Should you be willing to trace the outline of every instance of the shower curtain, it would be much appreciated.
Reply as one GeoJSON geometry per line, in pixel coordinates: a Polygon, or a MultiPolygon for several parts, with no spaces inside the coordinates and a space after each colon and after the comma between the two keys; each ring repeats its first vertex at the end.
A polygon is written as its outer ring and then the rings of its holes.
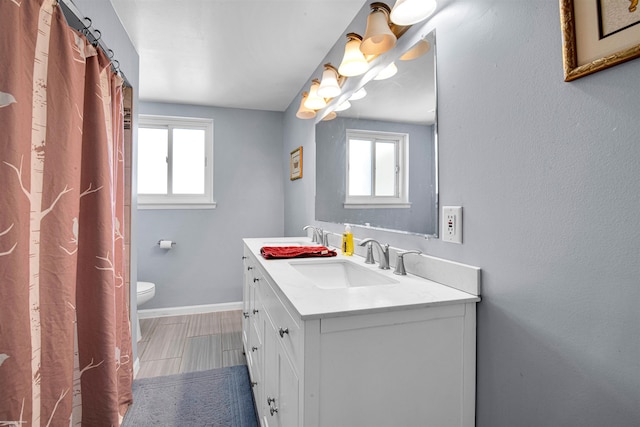
{"type": "Polygon", "coordinates": [[[54,0],[0,0],[0,426],[70,426],[118,426],[132,398],[132,354],[128,302],[124,280],[124,172],[122,79],[112,72],[110,62],[104,53],[67,25],[60,8],[54,0]]]}

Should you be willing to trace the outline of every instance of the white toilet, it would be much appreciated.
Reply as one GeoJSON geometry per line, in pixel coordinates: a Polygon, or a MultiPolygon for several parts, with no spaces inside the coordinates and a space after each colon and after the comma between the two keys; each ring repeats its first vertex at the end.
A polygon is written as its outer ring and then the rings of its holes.
{"type": "MultiPolygon", "coordinates": [[[[137,281],[137,307],[147,302],[152,299],[155,295],[155,284],[150,282],[137,281]]],[[[138,316],[137,327],[137,341],[141,341],[141,333],[139,317],[138,316]]]]}

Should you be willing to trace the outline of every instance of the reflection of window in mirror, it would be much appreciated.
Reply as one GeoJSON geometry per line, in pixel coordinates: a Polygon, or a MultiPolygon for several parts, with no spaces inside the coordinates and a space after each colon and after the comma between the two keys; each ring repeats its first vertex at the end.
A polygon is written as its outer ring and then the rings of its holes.
{"type": "Polygon", "coordinates": [[[345,207],[361,208],[390,207],[409,207],[408,198],[408,135],[403,133],[380,132],[357,130],[347,130],[346,135],[347,146],[346,167],[347,171],[345,207]]]}

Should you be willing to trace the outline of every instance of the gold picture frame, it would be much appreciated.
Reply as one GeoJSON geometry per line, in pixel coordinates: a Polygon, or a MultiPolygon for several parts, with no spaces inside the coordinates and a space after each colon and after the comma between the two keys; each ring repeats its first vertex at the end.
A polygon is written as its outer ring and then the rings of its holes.
{"type": "Polygon", "coordinates": [[[290,156],[290,179],[291,181],[303,178],[302,177],[303,167],[303,147],[301,146],[291,151],[290,156]]]}
{"type": "Polygon", "coordinates": [[[635,58],[640,57],[640,5],[637,5],[637,0],[560,0],[560,11],[563,40],[563,52],[564,80],[568,82],[611,67],[635,58]],[[624,16],[628,12],[629,16],[624,16]]]}

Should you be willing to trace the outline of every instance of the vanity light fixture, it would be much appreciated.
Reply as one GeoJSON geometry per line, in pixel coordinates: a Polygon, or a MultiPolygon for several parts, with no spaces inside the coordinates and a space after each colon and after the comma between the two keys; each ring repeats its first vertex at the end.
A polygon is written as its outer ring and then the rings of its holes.
{"type": "Polygon", "coordinates": [[[361,87],[361,88],[354,92],[349,99],[349,101],[355,101],[364,98],[367,94],[367,93],[364,87],[361,87]]]}
{"type": "Polygon", "coordinates": [[[434,13],[437,6],[436,0],[397,0],[390,14],[390,20],[395,24],[403,26],[411,25],[419,22],[427,18],[434,13]]]}
{"type": "Polygon", "coordinates": [[[367,19],[367,25],[365,34],[360,49],[365,55],[378,55],[388,51],[394,47],[397,40],[396,36],[391,30],[389,24],[389,17],[391,10],[386,4],[379,2],[375,2],[370,4],[372,11],[367,19]]]}
{"type": "Polygon", "coordinates": [[[360,49],[362,38],[361,36],[355,33],[348,33],[347,36],[348,40],[345,46],[345,52],[341,63],[338,69],[340,75],[349,77],[363,74],[368,70],[369,65],[360,49]]]}
{"type": "Polygon", "coordinates": [[[417,58],[423,55],[429,51],[431,47],[429,42],[423,39],[418,42],[409,50],[398,59],[405,61],[406,60],[412,60],[417,58]]]}
{"type": "Polygon", "coordinates": [[[338,79],[339,79],[338,70],[329,63],[324,65],[325,69],[323,73],[321,82],[319,87],[317,91],[318,95],[323,98],[333,98],[337,96],[341,93],[341,90],[338,79]]]}
{"type": "Polygon", "coordinates": [[[372,79],[374,80],[382,80],[387,79],[393,76],[397,73],[398,69],[394,62],[390,64],[381,71],[377,76],[372,79]]]}
{"type": "Polygon", "coordinates": [[[344,111],[350,108],[351,106],[351,105],[348,99],[337,106],[337,107],[333,110],[337,112],[341,111],[344,111]]]}
{"type": "Polygon", "coordinates": [[[313,79],[312,82],[307,99],[304,103],[305,107],[312,110],[320,110],[326,106],[326,102],[324,98],[318,95],[318,89],[320,86],[320,81],[317,79],[313,79]]]}
{"type": "Polygon", "coordinates": [[[296,114],[296,117],[302,119],[310,119],[315,118],[316,114],[317,113],[313,110],[308,108],[304,105],[308,97],[308,93],[307,92],[303,92],[302,97],[302,99],[298,110],[296,114]]]}

